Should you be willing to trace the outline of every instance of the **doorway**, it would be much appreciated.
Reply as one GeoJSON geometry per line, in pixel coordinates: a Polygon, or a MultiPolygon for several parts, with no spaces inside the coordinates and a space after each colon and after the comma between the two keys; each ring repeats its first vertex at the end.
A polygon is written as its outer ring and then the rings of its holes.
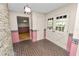
{"type": "Polygon", "coordinates": [[[29,25],[29,17],[27,17],[17,16],[17,20],[18,28],[19,37],[20,41],[29,40],[30,40],[30,36],[29,25]]]}

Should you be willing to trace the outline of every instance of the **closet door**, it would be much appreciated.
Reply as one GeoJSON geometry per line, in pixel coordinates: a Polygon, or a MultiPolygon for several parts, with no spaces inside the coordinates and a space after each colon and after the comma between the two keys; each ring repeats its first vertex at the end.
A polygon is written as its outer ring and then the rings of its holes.
{"type": "Polygon", "coordinates": [[[37,17],[37,40],[45,39],[44,38],[44,21],[45,23],[44,19],[44,15],[38,14],[37,17]]]}

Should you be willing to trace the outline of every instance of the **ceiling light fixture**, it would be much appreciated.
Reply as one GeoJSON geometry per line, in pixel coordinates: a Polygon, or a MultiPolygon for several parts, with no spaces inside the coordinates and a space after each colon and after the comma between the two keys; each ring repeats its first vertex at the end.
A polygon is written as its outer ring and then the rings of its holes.
{"type": "Polygon", "coordinates": [[[25,6],[24,7],[24,13],[27,14],[31,14],[31,12],[32,12],[30,7],[27,5],[25,6]]]}
{"type": "Polygon", "coordinates": [[[29,22],[27,20],[23,20],[23,22],[29,22]]]}

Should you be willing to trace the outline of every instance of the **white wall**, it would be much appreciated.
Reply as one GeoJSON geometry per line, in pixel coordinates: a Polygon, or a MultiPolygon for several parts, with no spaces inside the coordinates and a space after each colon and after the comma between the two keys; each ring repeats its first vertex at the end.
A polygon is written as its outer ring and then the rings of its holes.
{"type": "MultiPolygon", "coordinates": [[[[67,23],[68,25],[65,26],[68,28],[66,30],[65,32],[57,32],[57,31],[54,32],[47,29],[47,33],[46,34],[47,34],[47,39],[51,41],[54,43],[63,48],[66,49],[67,39],[68,38],[68,35],[69,33],[73,33],[73,30],[74,30],[74,24],[75,24],[76,9],[77,9],[77,4],[70,4],[53,11],[54,11],[50,12],[46,15],[46,20],[48,20],[48,18],[50,18],[53,17],[56,18],[57,16],[61,16],[61,15],[67,15],[67,18],[68,18],[67,23]]],[[[46,22],[46,24],[48,23],[46,22]]],[[[46,25],[47,26],[47,25],[46,25]]],[[[46,28],[47,28],[47,27],[46,28]]]]}
{"type": "MultiPolygon", "coordinates": [[[[79,5],[78,3],[77,9],[76,18],[74,31],[73,33],[74,33],[73,37],[75,39],[73,40],[78,39],[79,42],[79,5]]],[[[79,56],[79,43],[78,41],[78,46],[76,55],[79,56]]]]}
{"type": "Polygon", "coordinates": [[[36,30],[37,30],[37,40],[45,39],[44,38],[44,31],[45,25],[44,27],[45,23],[46,20],[45,19],[45,14],[41,13],[33,12],[33,29],[36,30]]]}
{"type": "MultiPolygon", "coordinates": [[[[10,11],[9,13],[10,25],[11,30],[14,30],[12,31],[17,30],[18,30],[17,17],[17,16],[30,17],[29,15],[25,15],[24,13],[14,12],[10,11]]],[[[29,20],[29,25],[31,29],[30,19],[29,20]]]]}
{"type": "Polygon", "coordinates": [[[79,26],[78,28],[79,24],[79,3],[77,7],[76,17],[75,26],[73,34],[74,34],[73,37],[73,38],[78,39],[79,39],[79,26]]]}
{"type": "MultiPolygon", "coordinates": [[[[33,28],[33,30],[37,30],[37,40],[44,39],[44,31],[45,19],[45,14],[41,13],[33,12],[32,15],[32,20],[33,24],[32,22],[33,26],[32,30],[33,28]]],[[[10,24],[11,30],[18,30],[17,21],[17,16],[20,16],[27,17],[25,14],[16,12],[9,12],[10,17],[9,15],[10,20],[10,24]]],[[[29,24],[31,28],[31,21],[29,21],[29,24]]],[[[28,17],[30,17],[29,15],[28,17]]]]}

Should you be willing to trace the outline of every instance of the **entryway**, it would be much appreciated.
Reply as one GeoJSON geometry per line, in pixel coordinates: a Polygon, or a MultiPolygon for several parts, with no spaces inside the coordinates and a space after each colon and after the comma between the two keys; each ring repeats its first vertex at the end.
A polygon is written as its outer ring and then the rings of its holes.
{"type": "Polygon", "coordinates": [[[27,17],[17,16],[17,20],[18,28],[19,37],[20,41],[29,40],[30,38],[29,25],[29,17],[27,17]]]}

